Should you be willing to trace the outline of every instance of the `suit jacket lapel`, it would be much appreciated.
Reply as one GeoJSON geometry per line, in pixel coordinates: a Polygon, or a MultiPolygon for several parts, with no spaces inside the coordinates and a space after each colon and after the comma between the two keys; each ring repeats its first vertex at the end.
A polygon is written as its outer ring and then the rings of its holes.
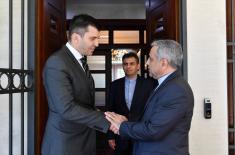
{"type": "Polygon", "coordinates": [[[71,59],[74,64],[75,66],[76,64],[76,68],[80,70],[81,74],[85,80],[88,86],[91,90],[91,92],[90,92],[93,97],[94,93],[94,86],[91,86],[89,81],[88,78],[87,78],[85,73],[82,67],[79,63],[78,61],[74,56],[69,50],[65,44],[63,47],[63,49],[68,55],[71,59]]]}
{"type": "MultiPolygon", "coordinates": [[[[71,59],[73,63],[75,63],[76,66],[79,66],[79,69],[83,71],[83,69],[76,58],[74,56],[69,50],[66,46],[67,45],[64,45],[63,50],[68,54],[71,59]]],[[[85,76],[85,73],[84,74],[85,76]]]]}

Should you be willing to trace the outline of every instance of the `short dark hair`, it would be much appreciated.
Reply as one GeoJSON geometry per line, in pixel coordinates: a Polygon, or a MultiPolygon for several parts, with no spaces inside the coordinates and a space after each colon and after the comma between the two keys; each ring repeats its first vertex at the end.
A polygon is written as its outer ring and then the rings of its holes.
{"type": "Polygon", "coordinates": [[[69,30],[69,40],[71,39],[71,35],[74,33],[78,33],[79,35],[83,37],[85,33],[86,31],[87,33],[87,28],[88,26],[92,26],[98,29],[99,29],[99,26],[97,20],[93,17],[89,15],[85,14],[79,14],[81,15],[74,16],[70,23],[69,30]]]}
{"type": "Polygon", "coordinates": [[[122,58],[122,62],[125,60],[123,59],[129,58],[133,58],[131,57],[135,58],[137,63],[139,64],[139,58],[135,52],[131,52],[124,54],[122,58]]]}

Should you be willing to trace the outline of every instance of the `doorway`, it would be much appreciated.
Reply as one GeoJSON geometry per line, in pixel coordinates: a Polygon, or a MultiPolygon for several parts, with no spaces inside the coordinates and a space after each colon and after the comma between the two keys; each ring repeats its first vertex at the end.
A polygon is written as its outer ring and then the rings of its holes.
{"type": "MultiPolygon", "coordinates": [[[[96,16],[101,16],[99,20],[102,26],[102,31],[106,36],[108,43],[101,44],[96,50],[91,58],[88,58],[88,63],[96,67],[90,70],[97,80],[96,82],[96,100],[98,108],[104,110],[105,101],[107,98],[107,93],[110,83],[112,80],[112,51],[117,50],[124,50],[133,49],[137,51],[141,51],[140,55],[141,69],[140,75],[147,76],[147,71],[144,65],[147,59],[148,51],[148,45],[153,39],[160,38],[171,38],[180,41],[180,24],[179,11],[180,5],[177,0],[139,0],[135,2],[141,6],[133,5],[131,1],[125,0],[114,1],[110,4],[105,0],[98,1],[86,0],[47,0],[41,1],[37,1],[38,8],[37,12],[39,16],[37,18],[37,38],[36,65],[35,86],[37,94],[36,95],[36,143],[36,154],[40,154],[41,143],[47,118],[47,101],[42,83],[42,69],[46,60],[49,56],[66,42],[66,27],[67,19],[71,19],[74,13],[73,10],[79,10],[83,13],[87,13],[97,18],[96,16]],[[114,38],[117,33],[124,33],[124,37],[126,32],[131,33],[138,33],[138,42],[126,43],[128,42],[116,42],[114,38]],[[105,6],[110,9],[110,12],[102,16],[100,9],[103,13],[105,9],[97,8],[101,6],[105,6]],[[96,68],[98,59],[99,63],[103,61],[100,68],[96,68]],[[68,11],[68,6],[75,8],[71,11],[68,11]],[[106,19],[109,17],[115,18],[116,19],[106,19]],[[139,12],[136,10],[142,10],[142,14],[139,12]],[[116,18],[115,15],[120,15],[116,18]],[[141,16],[141,19],[136,18],[141,16]],[[118,11],[117,8],[122,9],[118,11]],[[147,14],[145,13],[147,9],[147,14]]],[[[97,148],[103,154],[108,150],[104,134],[98,134],[97,148]]]]}

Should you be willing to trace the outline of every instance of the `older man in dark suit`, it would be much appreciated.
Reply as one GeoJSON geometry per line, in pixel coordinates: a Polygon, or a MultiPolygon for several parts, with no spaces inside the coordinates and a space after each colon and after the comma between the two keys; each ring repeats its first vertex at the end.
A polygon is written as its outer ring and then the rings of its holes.
{"type": "MultiPolygon", "coordinates": [[[[122,58],[122,63],[123,69],[125,73],[125,77],[116,80],[111,83],[109,94],[109,99],[106,106],[108,111],[111,111],[125,116],[131,121],[139,121],[140,115],[143,111],[145,104],[149,96],[155,85],[153,79],[146,79],[137,75],[140,68],[139,59],[136,53],[130,52],[125,54],[122,58]]],[[[131,139],[126,139],[116,135],[116,137],[112,132],[108,132],[108,141],[109,145],[114,151],[116,155],[128,155],[132,154],[132,149],[133,143],[131,139]]]]}
{"type": "Polygon", "coordinates": [[[99,32],[97,26],[96,20],[92,17],[88,15],[78,15],[73,18],[70,24],[69,33],[69,41],[58,51],[49,57],[44,68],[43,75],[44,84],[48,100],[49,113],[42,146],[42,155],[96,155],[96,135],[95,130],[105,132],[109,129],[110,123],[105,118],[103,113],[96,110],[94,103],[94,82],[87,65],[84,60],[84,56],[91,55],[98,45],[98,40],[99,32]]]}
{"type": "Polygon", "coordinates": [[[147,63],[149,70],[150,76],[158,80],[159,85],[154,90],[149,97],[143,114],[141,120],[134,122],[127,121],[127,117],[110,112],[106,112],[106,118],[116,127],[111,127],[112,130],[123,137],[127,137],[132,138],[135,142],[133,152],[134,155],[189,155],[188,138],[188,134],[190,129],[191,121],[193,113],[194,99],[192,91],[189,85],[180,74],[180,68],[183,56],[181,46],[176,42],[172,40],[160,40],[152,42],[152,46],[147,63]]]}

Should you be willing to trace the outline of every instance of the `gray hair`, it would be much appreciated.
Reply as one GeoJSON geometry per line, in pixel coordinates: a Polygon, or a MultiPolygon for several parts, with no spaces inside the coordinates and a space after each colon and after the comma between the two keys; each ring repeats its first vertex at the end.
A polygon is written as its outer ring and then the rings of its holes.
{"type": "Polygon", "coordinates": [[[153,41],[151,45],[152,47],[155,46],[157,47],[156,54],[158,60],[162,59],[163,58],[167,59],[171,66],[176,69],[181,67],[183,56],[183,54],[181,46],[179,43],[173,40],[155,40],[157,41],[153,41]]]}

